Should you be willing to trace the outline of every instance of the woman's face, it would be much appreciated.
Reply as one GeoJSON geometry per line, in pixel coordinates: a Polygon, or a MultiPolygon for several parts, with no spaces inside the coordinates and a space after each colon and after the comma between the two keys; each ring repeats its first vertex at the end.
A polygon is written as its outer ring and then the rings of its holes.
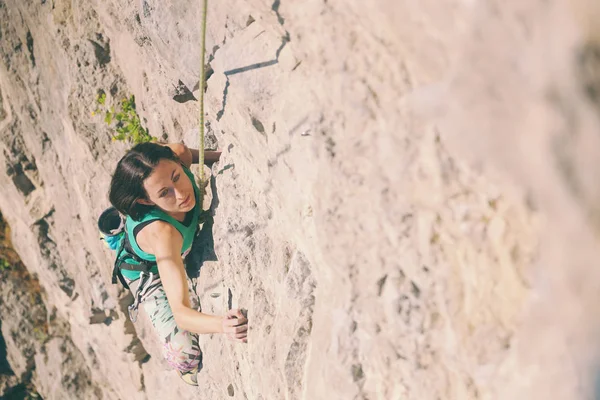
{"type": "Polygon", "coordinates": [[[182,166],[178,163],[168,160],[163,159],[158,164],[150,176],[144,180],[144,187],[147,193],[149,200],[138,200],[141,204],[157,206],[166,212],[174,213],[187,212],[191,210],[195,205],[195,197],[192,183],[183,170],[182,166]]]}

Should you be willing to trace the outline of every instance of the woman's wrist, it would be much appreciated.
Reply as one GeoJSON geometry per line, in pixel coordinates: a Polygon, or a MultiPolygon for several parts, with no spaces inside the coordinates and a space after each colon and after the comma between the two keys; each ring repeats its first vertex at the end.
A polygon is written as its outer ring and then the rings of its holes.
{"type": "Polygon", "coordinates": [[[198,164],[199,162],[199,150],[197,149],[188,148],[189,151],[191,155],[191,163],[194,164],[198,164]]]}
{"type": "Polygon", "coordinates": [[[224,322],[226,318],[223,316],[215,316],[218,321],[218,332],[216,333],[225,333],[224,325],[223,322],[224,322]]]}

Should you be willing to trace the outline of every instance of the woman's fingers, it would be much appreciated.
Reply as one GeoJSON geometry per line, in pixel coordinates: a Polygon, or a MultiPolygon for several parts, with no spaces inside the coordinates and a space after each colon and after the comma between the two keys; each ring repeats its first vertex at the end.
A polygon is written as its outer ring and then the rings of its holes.
{"type": "Polygon", "coordinates": [[[228,340],[231,341],[243,343],[247,343],[247,337],[242,338],[238,338],[227,336],[228,340]]]}
{"type": "Polygon", "coordinates": [[[223,329],[227,336],[228,340],[245,343],[247,343],[248,327],[248,319],[244,315],[239,309],[232,309],[227,312],[226,317],[223,321],[223,329]]]}
{"type": "Polygon", "coordinates": [[[231,340],[236,339],[238,339],[236,340],[247,338],[248,332],[246,331],[242,331],[244,332],[230,332],[225,335],[231,340]]]}
{"type": "Polygon", "coordinates": [[[248,320],[246,318],[242,317],[243,318],[236,318],[226,319],[223,321],[223,325],[229,327],[243,325],[247,325],[248,320]]]}
{"type": "Polygon", "coordinates": [[[248,329],[248,325],[246,324],[244,325],[234,326],[226,327],[225,329],[226,333],[237,333],[246,332],[248,329]]]}
{"type": "Polygon", "coordinates": [[[227,336],[228,338],[233,339],[242,339],[247,337],[247,331],[243,332],[237,333],[228,333],[227,336]]]}
{"type": "Polygon", "coordinates": [[[227,317],[230,318],[236,318],[240,319],[241,318],[245,318],[240,309],[232,309],[227,312],[227,317]]]}

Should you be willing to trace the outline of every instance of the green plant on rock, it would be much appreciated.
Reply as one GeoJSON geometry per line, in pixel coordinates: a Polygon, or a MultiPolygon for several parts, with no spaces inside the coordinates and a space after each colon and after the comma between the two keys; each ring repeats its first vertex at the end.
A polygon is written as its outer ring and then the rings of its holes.
{"type": "Polygon", "coordinates": [[[41,342],[43,344],[47,342],[50,338],[49,333],[48,335],[48,330],[47,326],[43,325],[45,326],[34,326],[33,330],[33,334],[37,341],[41,342]]]}
{"type": "Polygon", "coordinates": [[[133,94],[128,98],[123,98],[117,105],[116,109],[114,105],[107,109],[106,99],[106,92],[100,91],[97,97],[98,108],[91,114],[94,115],[104,113],[104,122],[109,126],[114,125],[116,133],[112,137],[112,141],[126,141],[135,144],[147,142],[153,142],[157,140],[150,135],[147,129],[142,126],[140,118],[136,110],[135,98],[133,94]]]}
{"type": "Polygon", "coordinates": [[[10,269],[11,267],[10,263],[5,259],[1,258],[3,259],[0,259],[0,272],[3,271],[10,269]]]}

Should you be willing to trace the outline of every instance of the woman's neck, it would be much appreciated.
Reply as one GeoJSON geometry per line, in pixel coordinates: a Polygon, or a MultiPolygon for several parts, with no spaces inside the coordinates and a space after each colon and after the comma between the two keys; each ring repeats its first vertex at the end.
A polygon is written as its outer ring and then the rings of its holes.
{"type": "Polygon", "coordinates": [[[185,220],[187,212],[167,212],[167,214],[175,219],[180,222],[182,222],[185,220]]]}

